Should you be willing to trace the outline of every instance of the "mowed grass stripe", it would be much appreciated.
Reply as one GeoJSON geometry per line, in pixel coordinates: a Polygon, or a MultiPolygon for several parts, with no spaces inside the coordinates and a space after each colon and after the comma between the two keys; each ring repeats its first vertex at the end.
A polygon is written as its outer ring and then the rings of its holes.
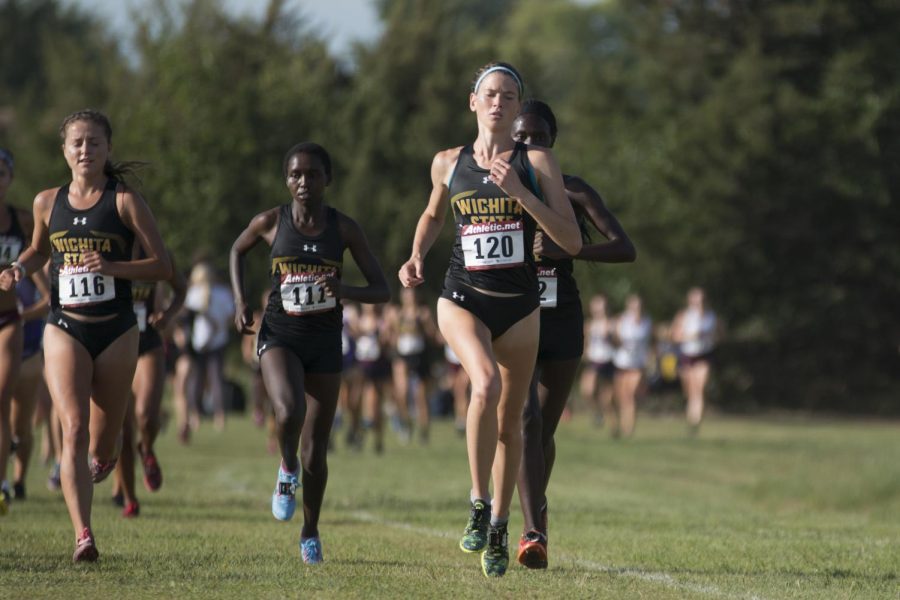
{"type": "MultiPolygon", "coordinates": [[[[265,452],[264,435],[246,419],[233,419],[224,435],[203,427],[189,448],[178,445],[170,431],[162,436],[157,450],[167,478],[158,495],[139,490],[143,514],[128,522],[109,501],[110,484],[97,486],[93,523],[102,555],[99,566],[71,566],[72,533],[61,497],[44,489],[46,469],[37,465],[29,475],[29,499],[0,520],[0,587],[20,597],[330,597],[803,598],[897,598],[900,530],[900,465],[900,429],[896,424],[768,421],[717,418],[706,424],[699,439],[688,439],[679,420],[641,418],[635,440],[613,442],[581,418],[561,425],[550,499],[551,569],[533,573],[514,564],[504,579],[490,582],[481,574],[478,555],[465,555],[456,546],[467,516],[469,479],[464,444],[446,422],[436,424],[430,446],[399,446],[388,433],[386,455],[348,452],[336,435],[336,450],[329,458],[331,476],[321,523],[326,564],[312,569],[301,564],[297,545],[301,518],[286,524],[273,520],[268,506],[278,460],[265,452]]],[[[514,549],[523,521],[514,501],[510,542],[514,549]]]]}

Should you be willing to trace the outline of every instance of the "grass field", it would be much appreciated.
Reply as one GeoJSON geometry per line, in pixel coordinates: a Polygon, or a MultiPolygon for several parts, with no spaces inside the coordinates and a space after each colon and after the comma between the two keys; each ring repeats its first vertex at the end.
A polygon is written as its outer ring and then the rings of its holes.
{"type": "MultiPolygon", "coordinates": [[[[515,566],[499,581],[482,576],[477,555],[464,555],[456,546],[467,516],[468,478],[464,446],[447,423],[436,424],[431,446],[400,446],[390,439],[385,456],[350,452],[340,444],[330,457],[330,479],[321,526],[326,564],[311,568],[301,564],[298,551],[299,522],[276,523],[268,508],[277,460],[266,453],[263,434],[246,419],[236,417],[223,435],[204,427],[189,448],[178,446],[170,429],[157,446],[166,477],[162,490],[153,496],[141,489],[142,515],[125,521],[109,500],[110,483],[97,487],[93,523],[102,558],[97,565],[72,565],[73,535],[61,496],[45,489],[46,468],[35,467],[28,482],[29,498],[0,520],[0,589],[5,598],[283,598],[287,597],[484,598],[900,598],[900,425],[893,423],[710,419],[697,439],[686,439],[681,420],[642,418],[635,440],[614,443],[580,418],[562,425],[558,437],[558,464],[550,490],[550,568],[542,573],[515,566]]],[[[514,504],[510,533],[519,534],[523,519],[514,504]]]]}

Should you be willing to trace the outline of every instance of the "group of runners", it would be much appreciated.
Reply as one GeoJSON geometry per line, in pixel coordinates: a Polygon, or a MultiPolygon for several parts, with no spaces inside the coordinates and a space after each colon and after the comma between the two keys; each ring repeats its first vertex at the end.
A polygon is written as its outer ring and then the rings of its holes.
{"type": "Polygon", "coordinates": [[[612,316],[607,312],[607,298],[603,294],[592,297],[589,304],[589,315],[585,323],[585,354],[581,373],[580,396],[587,408],[594,411],[595,423],[608,426],[614,438],[630,436],[634,433],[637,398],[650,390],[664,392],[679,385],[686,401],[686,418],[689,434],[696,435],[703,417],[705,402],[705,391],[710,373],[710,365],[721,328],[715,313],[708,307],[703,289],[695,287],[688,291],[685,305],[671,321],[654,325],[644,308],[641,298],[636,295],[628,296],[622,313],[612,316]]]}
{"type": "MultiPolygon", "coordinates": [[[[466,525],[459,546],[466,553],[480,553],[484,575],[503,576],[509,565],[508,529],[512,496],[518,487],[525,522],[514,558],[526,568],[548,567],[548,485],[555,458],[554,434],[579,369],[586,329],[572,261],[633,262],[635,247],[599,195],[584,179],[562,173],[552,151],[558,130],[552,110],[544,102],[524,99],[524,79],[512,65],[494,61],[478,70],[468,96],[478,131],[473,143],[437,152],[431,166],[432,191],[416,227],[410,257],[397,272],[403,289],[399,306],[388,308],[389,284],[360,224],[325,199],[333,177],[331,157],[323,146],[305,141],[288,150],[282,163],[288,201],[256,215],[234,241],[229,258],[236,330],[249,338],[247,355],[258,361],[259,383],[272,405],[274,441],[280,456],[270,507],[276,520],[291,520],[300,499],[303,521],[299,544],[303,562],[313,565],[324,560],[318,521],[328,478],[327,451],[339,403],[353,441],[372,430],[376,451],[382,446],[380,398],[394,397],[401,431],[429,439],[425,349],[429,343],[444,344],[462,376],[451,383],[460,393],[471,481],[466,525]],[[454,242],[435,315],[415,295],[424,282],[424,261],[445,224],[448,208],[453,216],[454,242]],[[262,242],[271,249],[267,268],[271,285],[257,311],[246,295],[245,272],[245,254],[262,242]],[[366,283],[353,287],[342,278],[347,250],[366,283]]],[[[162,485],[162,470],[154,452],[164,370],[159,332],[180,312],[186,290],[145,200],[121,179],[133,164],[111,162],[112,127],[103,113],[82,110],[67,117],[60,128],[63,154],[71,170],[71,183],[38,193],[32,214],[0,206],[1,251],[5,267],[0,276],[0,350],[6,354],[0,372],[4,426],[0,433],[0,467],[4,469],[12,435],[7,414],[15,381],[27,363],[22,322],[34,319],[50,304],[42,340],[46,383],[62,427],[60,481],[76,537],[74,561],[96,561],[99,554],[91,526],[92,487],[118,469],[117,485],[126,511],[139,511],[134,488],[134,457],[142,461],[145,487],[153,491],[162,485]],[[14,297],[30,278],[38,291],[33,308],[19,313],[14,297]],[[49,261],[49,278],[40,274],[49,261]]],[[[625,345],[642,322],[630,302],[615,334],[625,345]]],[[[7,152],[0,159],[0,200],[12,178],[14,160],[7,152]]],[[[588,325],[589,350],[597,336],[593,319],[588,325]]],[[[680,328],[690,330],[692,316],[684,316],[680,328]]]]}

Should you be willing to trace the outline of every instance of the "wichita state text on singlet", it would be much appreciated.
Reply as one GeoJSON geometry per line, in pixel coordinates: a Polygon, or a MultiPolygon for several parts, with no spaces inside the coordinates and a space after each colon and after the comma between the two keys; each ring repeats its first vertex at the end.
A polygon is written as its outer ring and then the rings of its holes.
{"type": "Polygon", "coordinates": [[[326,295],[324,288],[315,283],[319,278],[326,276],[341,277],[344,246],[339,227],[338,212],[332,207],[326,207],[326,227],[319,236],[306,236],[297,231],[293,223],[291,203],[281,207],[278,226],[270,254],[272,291],[266,308],[267,318],[274,317],[276,322],[290,328],[290,332],[340,332],[342,328],[342,311],[340,303],[334,298],[326,295]]]}
{"type": "Polygon", "coordinates": [[[116,204],[116,180],[109,179],[105,189],[97,203],[89,209],[79,210],[72,208],[68,200],[69,185],[61,187],[56,195],[49,222],[49,233],[51,248],[51,307],[83,315],[98,316],[113,314],[132,309],[131,281],[90,272],[82,264],[82,253],[89,251],[99,251],[105,260],[112,262],[131,261],[134,233],[126,227],[119,216],[116,204]]]}
{"type": "MultiPolygon", "coordinates": [[[[156,282],[140,281],[134,280],[131,287],[132,293],[133,307],[140,332],[146,331],[148,324],[148,317],[154,313],[155,307],[155,300],[156,282]]],[[[139,260],[147,257],[142,247],[138,254],[139,260]]]]}
{"type": "MultiPolygon", "coordinates": [[[[567,307],[581,302],[574,274],[574,264],[572,258],[560,259],[552,259],[542,256],[535,257],[539,284],[540,302],[542,310],[567,307]]],[[[579,228],[584,229],[583,224],[584,218],[581,214],[576,212],[576,217],[579,223],[579,228]]],[[[564,182],[569,177],[564,175],[564,182]]]]}
{"type": "Polygon", "coordinates": [[[19,221],[17,212],[15,208],[7,206],[10,220],[10,225],[7,232],[0,234],[0,268],[6,268],[17,259],[26,244],[25,234],[19,221]]]}
{"type": "MultiPolygon", "coordinates": [[[[468,145],[461,149],[456,167],[449,185],[450,204],[455,218],[456,234],[447,277],[474,287],[497,292],[532,294],[538,285],[534,267],[533,246],[536,223],[517,201],[511,198],[488,178],[489,171],[478,166],[474,159],[472,146],[468,145]]],[[[510,164],[528,189],[540,198],[527,157],[527,146],[517,143],[509,159],[510,164]]]]}

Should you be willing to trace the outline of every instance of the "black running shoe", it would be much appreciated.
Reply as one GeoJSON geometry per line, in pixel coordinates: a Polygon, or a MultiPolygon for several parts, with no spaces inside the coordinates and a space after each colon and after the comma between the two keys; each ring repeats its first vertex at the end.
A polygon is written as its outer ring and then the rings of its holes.
{"type": "Polygon", "coordinates": [[[464,552],[471,553],[478,552],[484,549],[487,542],[487,537],[491,511],[491,505],[479,499],[472,502],[469,520],[459,545],[464,552]]]}

